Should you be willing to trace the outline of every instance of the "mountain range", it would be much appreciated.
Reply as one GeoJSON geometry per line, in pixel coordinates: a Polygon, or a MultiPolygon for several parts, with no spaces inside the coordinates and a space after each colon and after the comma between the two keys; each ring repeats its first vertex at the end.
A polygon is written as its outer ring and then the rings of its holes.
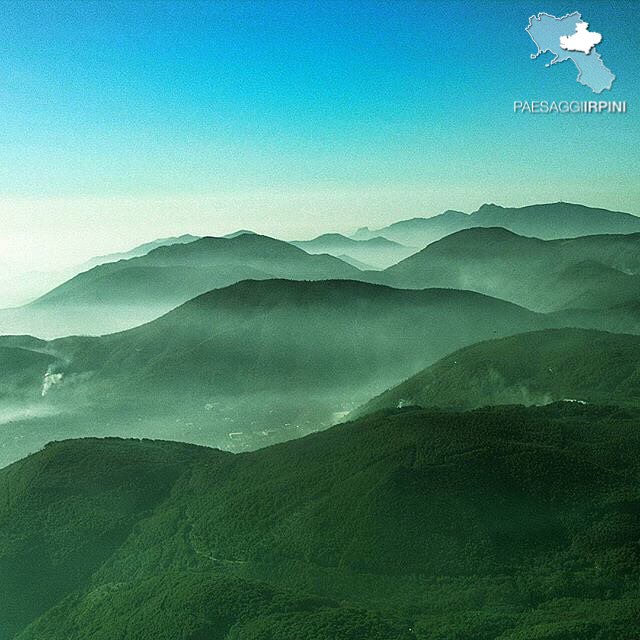
{"type": "Polygon", "coordinates": [[[359,229],[352,237],[358,240],[364,240],[379,236],[410,246],[423,247],[457,231],[477,227],[502,227],[520,235],[535,237],[548,240],[588,235],[640,233],[640,217],[631,214],[561,202],[553,203],[532,205],[519,208],[508,208],[493,204],[484,204],[476,211],[470,214],[450,210],[438,215],[426,218],[416,218],[398,222],[383,228],[372,231],[366,227],[359,229]]]}
{"type": "Polygon", "coordinates": [[[550,639],[594,640],[633,637],[640,612],[638,559],[640,444],[636,411],[561,403],[540,408],[504,407],[464,413],[411,409],[380,413],[298,440],[240,456],[176,443],[110,439],[57,442],[0,472],[0,640],[110,640],[114,638],[176,640],[341,640],[550,639]]]}
{"type": "MultiPolygon", "coordinates": [[[[88,435],[133,435],[177,439],[238,450],[254,448],[329,426],[367,400],[456,349],[492,337],[509,335],[549,326],[545,318],[510,303],[466,291],[433,289],[420,291],[398,289],[347,280],[312,282],[270,280],[246,281],[199,296],[157,320],[134,329],[101,337],[69,337],[46,342],[15,338],[0,345],[34,352],[28,357],[41,359],[39,374],[14,391],[14,398],[21,397],[25,411],[46,410],[48,421],[25,419],[5,427],[0,463],[12,461],[52,439],[88,435]]],[[[12,381],[22,374],[18,367],[12,374],[12,381]]]]}
{"type": "Polygon", "coordinates": [[[534,310],[544,312],[572,309],[603,309],[638,301],[640,290],[640,233],[587,236],[558,240],[544,240],[521,236],[500,227],[464,229],[445,237],[383,272],[381,279],[396,286],[421,288],[428,287],[444,287],[468,289],[505,299],[534,310]]]}
{"type": "Polygon", "coordinates": [[[135,247],[129,251],[116,253],[95,257],[81,264],[57,270],[33,270],[25,271],[15,266],[0,264],[0,309],[22,306],[31,302],[80,273],[102,264],[139,257],[161,246],[180,243],[186,243],[199,239],[195,236],[187,234],[177,237],[172,237],[155,240],[135,247]]]}
{"type": "Polygon", "coordinates": [[[87,271],[97,266],[122,260],[127,260],[138,257],[141,257],[160,247],[178,244],[187,244],[196,241],[200,237],[189,234],[158,239],[139,245],[128,251],[114,253],[101,256],[95,257],[82,264],[78,270],[80,272],[87,271]]]}
{"type": "Polygon", "coordinates": [[[397,386],[370,401],[353,415],[364,415],[383,409],[414,405],[466,409],[490,405],[509,404],[537,405],[566,400],[587,404],[611,404],[640,407],[640,336],[575,329],[549,329],[479,343],[454,352],[397,386]]]}
{"type": "Polygon", "coordinates": [[[357,278],[361,271],[334,257],[326,255],[313,256],[285,242],[264,236],[243,232],[230,238],[207,237],[183,243],[159,246],[143,256],[101,264],[76,276],[24,307],[0,312],[0,334],[27,333],[49,338],[73,334],[103,334],[130,328],[151,320],[202,293],[248,279],[284,278],[298,280],[320,280],[334,278],[357,278]]]}
{"type": "Polygon", "coordinates": [[[125,254],[109,256],[22,308],[0,313],[0,349],[0,640],[484,640],[617,640],[634,636],[640,614],[640,491],[640,231],[633,216],[559,203],[510,210],[487,204],[471,215],[451,211],[432,219],[399,222],[384,233],[359,231],[355,240],[334,233],[295,245],[243,230],[223,238],[183,236],[156,241],[125,254]]]}
{"type": "MultiPolygon", "coordinates": [[[[470,288],[544,311],[615,307],[616,326],[634,332],[638,321],[628,305],[636,301],[637,267],[630,268],[610,255],[616,247],[602,234],[638,237],[640,218],[632,215],[561,203],[510,209],[487,204],[471,215],[453,211],[431,218],[400,222],[374,234],[360,230],[356,240],[337,234],[326,234],[310,241],[287,243],[242,229],[221,239],[188,235],[156,240],[123,253],[99,257],[80,267],[84,270],[25,306],[0,311],[0,333],[27,333],[49,338],[72,334],[97,335],[130,328],[151,320],[199,294],[246,279],[317,279],[348,278],[400,287],[428,287],[437,286],[470,288]],[[541,238],[567,238],[597,231],[599,240],[577,242],[569,247],[535,245],[532,237],[526,250],[536,269],[544,267],[544,285],[535,285],[530,296],[526,275],[520,274],[509,287],[523,286],[527,295],[502,287],[511,256],[503,255],[495,285],[486,256],[481,256],[484,244],[498,250],[508,250],[496,227],[541,238]],[[447,241],[436,250],[415,252],[445,235],[447,241]],[[461,266],[442,264],[446,250],[451,252],[450,260],[461,260],[461,266]],[[475,269],[479,267],[483,282],[479,284],[475,269]],[[570,292],[578,280],[578,294],[570,292]],[[391,265],[383,273],[373,271],[391,265]],[[469,235],[456,235],[463,228],[469,235]],[[603,244],[602,252],[592,245],[603,244]],[[489,235],[483,235],[484,228],[490,228],[489,235]]],[[[609,328],[600,318],[583,314],[580,325],[609,328]]],[[[44,280],[39,275],[32,294],[42,290],[44,280]]],[[[59,273],[45,281],[56,283],[66,279],[59,273]]],[[[528,268],[525,255],[514,268],[528,268]]],[[[631,244],[621,251],[629,252],[636,250],[631,244]]]]}
{"type": "MultiPolygon", "coordinates": [[[[177,439],[239,451],[256,448],[330,426],[361,405],[456,350],[484,340],[555,327],[579,327],[640,334],[640,234],[610,234],[547,241],[518,235],[503,228],[472,228],[454,233],[383,271],[361,271],[328,254],[312,255],[291,244],[242,230],[228,238],[204,238],[157,247],[143,256],[101,265],[79,275],[9,317],[0,314],[0,330],[48,336],[128,330],[103,337],[65,337],[48,341],[27,337],[0,338],[3,369],[0,375],[0,421],[5,427],[6,444],[0,452],[0,464],[5,464],[40,447],[47,439],[93,435],[136,435],[177,439]]],[[[549,381],[543,374],[528,397],[526,382],[506,376],[503,387],[469,386],[467,375],[455,382],[459,366],[442,373],[436,404],[466,408],[512,396],[513,402],[541,402],[549,396],[549,381]]],[[[591,397],[623,403],[621,393],[591,397]]],[[[425,399],[416,393],[410,397],[420,404],[425,399]]],[[[579,388],[562,396],[580,396],[579,388]]],[[[406,400],[403,392],[391,405],[406,400]]],[[[552,332],[543,339],[554,345],[552,332]]]]}
{"type": "Polygon", "coordinates": [[[356,240],[337,233],[328,233],[308,241],[295,241],[291,243],[311,254],[320,254],[324,253],[332,255],[346,261],[355,260],[362,265],[370,265],[369,268],[384,269],[415,253],[418,249],[405,246],[382,237],[375,237],[363,240],[356,240]]]}

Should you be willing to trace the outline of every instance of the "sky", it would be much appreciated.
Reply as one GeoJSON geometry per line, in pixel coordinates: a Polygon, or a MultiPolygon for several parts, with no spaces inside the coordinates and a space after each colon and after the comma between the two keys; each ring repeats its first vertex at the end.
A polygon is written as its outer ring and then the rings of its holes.
{"type": "Polygon", "coordinates": [[[0,263],[18,263],[39,269],[55,268],[156,238],[185,233],[219,235],[242,227],[288,239],[305,239],[326,231],[352,232],[359,226],[379,227],[409,217],[434,215],[449,208],[471,212],[487,201],[509,206],[564,200],[640,214],[640,111],[638,11],[635,1],[514,1],[330,2],[224,1],[32,2],[0,3],[0,263]],[[591,100],[597,96],[576,81],[576,70],[571,61],[546,69],[550,55],[531,60],[536,47],[525,31],[530,16],[541,11],[560,16],[577,10],[604,39],[597,49],[617,78],[612,89],[596,99],[627,100],[628,114],[552,115],[513,114],[514,100],[591,100]]]}

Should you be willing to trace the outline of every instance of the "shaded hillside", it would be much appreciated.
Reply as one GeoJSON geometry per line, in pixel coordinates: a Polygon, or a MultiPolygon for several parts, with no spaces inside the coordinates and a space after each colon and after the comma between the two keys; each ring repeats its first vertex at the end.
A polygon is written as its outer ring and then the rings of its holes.
{"type": "Polygon", "coordinates": [[[0,347],[19,348],[29,349],[34,351],[45,350],[47,345],[47,341],[27,335],[0,335],[0,347]]]}
{"type": "MultiPolygon", "coordinates": [[[[129,251],[95,257],[82,264],[55,271],[33,271],[25,272],[0,264],[0,309],[25,305],[72,278],[78,274],[89,270],[96,266],[107,263],[142,256],[159,247],[171,244],[186,243],[199,239],[198,237],[186,234],[181,236],[160,239],[140,245],[129,251]]],[[[41,269],[47,268],[40,265],[41,269]]],[[[19,331],[19,326],[14,330],[19,331]]]]}
{"type": "Polygon", "coordinates": [[[638,562],[640,443],[636,413],[563,403],[535,409],[508,407],[462,414],[431,410],[381,413],[298,440],[249,454],[229,455],[156,442],[86,441],[58,443],[0,473],[0,604],[4,626],[2,638],[66,640],[129,638],[252,640],[448,639],[461,638],[514,640],[533,636],[554,640],[632,637],[640,611],[638,562]]]}
{"type": "Polygon", "coordinates": [[[374,237],[369,239],[357,240],[335,233],[322,235],[312,240],[292,242],[292,244],[312,254],[329,254],[344,259],[342,256],[367,264],[379,269],[386,268],[415,253],[419,249],[405,246],[382,237],[374,237]]]}
{"type": "Polygon", "coordinates": [[[565,399],[577,400],[581,402],[629,405],[640,407],[640,337],[577,329],[550,329],[481,343],[454,352],[415,376],[375,398],[357,411],[359,415],[386,408],[414,405],[448,407],[463,409],[502,404],[544,404],[565,399]]]}
{"type": "Polygon", "coordinates": [[[628,303],[602,309],[574,309],[552,313],[547,316],[551,322],[560,326],[569,326],[593,329],[602,328],[612,332],[640,334],[640,299],[628,303]]]}
{"type": "Polygon", "coordinates": [[[357,240],[366,240],[376,237],[382,237],[409,246],[413,246],[422,248],[446,236],[466,228],[470,227],[470,215],[457,211],[447,211],[441,214],[427,218],[415,218],[394,223],[384,228],[374,231],[365,227],[358,230],[352,237],[357,240]]]}
{"type": "MultiPolygon", "coordinates": [[[[353,266],[362,271],[373,271],[375,270],[372,265],[367,264],[353,258],[344,254],[337,256],[343,261],[353,266]]],[[[374,277],[366,280],[369,281],[374,281],[374,277]]]]}
{"type": "Polygon", "coordinates": [[[468,289],[508,300],[537,311],[553,311],[576,308],[608,308],[640,300],[640,234],[587,236],[570,239],[548,241],[520,236],[502,228],[465,229],[436,242],[398,264],[387,269],[382,275],[384,280],[395,285],[421,288],[435,286],[468,289]]]}
{"type": "Polygon", "coordinates": [[[485,227],[503,226],[520,235],[531,236],[547,239],[571,238],[581,236],[605,234],[619,234],[640,233],[640,217],[627,213],[612,211],[606,209],[589,207],[577,204],[559,202],[555,203],[531,205],[519,208],[508,208],[486,203],[470,216],[473,225],[485,227]]]}
{"type": "Polygon", "coordinates": [[[130,328],[153,319],[197,295],[247,279],[285,278],[299,280],[358,277],[361,271],[331,256],[324,255],[312,256],[288,243],[255,234],[242,233],[231,238],[206,237],[189,243],[162,246],[141,257],[100,265],[76,276],[25,307],[0,312],[0,333],[28,333],[48,338],[72,334],[97,335],[130,328]]]}
{"type": "MultiPolygon", "coordinates": [[[[43,384],[43,379],[50,364],[57,360],[53,355],[16,347],[8,347],[0,346],[0,400],[15,402],[24,393],[29,397],[36,399],[40,396],[43,384]]],[[[0,424],[2,421],[2,411],[0,407],[0,424]]]]}
{"type": "Polygon", "coordinates": [[[86,271],[100,265],[143,256],[147,254],[153,250],[163,246],[167,246],[175,244],[187,244],[198,240],[200,236],[196,236],[189,234],[184,234],[180,236],[164,238],[159,239],[139,245],[130,250],[101,256],[95,257],[84,263],[78,271],[86,271]]]}
{"type": "Polygon", "coordinates": [[[59,359],[50,372],[57,377],[42,401],[68,417],[42,430],[19,425],[7,433],[6,457],[11,450],[12,433],[19,456],[41,445],[44,438],[84,435],[142,435],[178,439],[236,449],[253,448],[330,425],[363,402],[457,348],[482,340],[548,326],[544,318],[511,304],[470,292],[446,290],[401,290],[353,281],[300,282],[274,280],[247,281],[202,295],[152,323],[128,331],[99,338],[62,338],[46,345],[59,359]]]}
{"type": "Polygon", "coordinates": [[[457,211],[447,211],[439,215],[427,218],[416,218],[395,223],[387,227],[373,231],[365,227],[354,234],[353,238],[359,240],[380,236],[411,246],[423,247],[444,237],[461,230],[478,227],[500,227],[508,229],[517,234],[544,239],[570,238],[588,235],[640,233],[640,217],[629,214],[575,204],[559,202],[555,203],[532,205],[519,208],[507,208],[492,204],[484,204],[476,211],[468,215],[457,211]]]}
{"type": "MultiPolygon", "coordinates": [[[[101,564],[125,542],[133,527],[166,498],[177,479],[200,454],[198,448],[177,443],[128,443],[104,440],[82,442],[80,446],[52,445],[37,455],[0,472],[0,639],[7,640],[27,622],[58,601],[62,595],[84,586],[101,564]]],[[[214,461],[218,452],[208,449],[206,459],[214,461]]]]}

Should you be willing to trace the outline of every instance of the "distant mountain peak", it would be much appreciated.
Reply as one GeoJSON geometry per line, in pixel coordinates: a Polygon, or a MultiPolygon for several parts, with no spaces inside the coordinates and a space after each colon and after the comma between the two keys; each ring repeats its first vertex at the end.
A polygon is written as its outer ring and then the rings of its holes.
{"type": "Polygon", "coordinates": [[[326,233],[316,237],[311,241],[321,241],[319,240],[328,241],[326,240],[353,241],[345,235],[339,233],[333,232],[329,232],[331,233],[326,233]]]}
{"type": "Polygon", "coordinates": [[[470,215],[466,213],[461,211],[455,210],[447,210],[438,215],[433,217],[455,218],[458,218],[462,216],[467,217],[470,215]]]}
{"type": "Polygon", "coordinates": [[[367,240],[361,241],[373,246],[378,245],[376,246],[397,247],[405,247],[402,244],[384,237],[384,236],[377,235],[367,240]]]}
{"type": "Polygon", "coordinates": [[[201,237],[189,234],[181,234],[183,235],[161,238],[142,244],[136,246],[131,250],[94,257],[83,264],[79,266],[79,271],[86,271],[102,264],[135,258],[143,256],[160,247],[178,244],[187,244],[199,240],[201,237]]]}
{"type": "Polygon", "coordinates": [[[249,230],[243,229],[241,229],[234,232],[227,234],[223,236],[222,237],[226,239],[233,239],[240,236],[247,235],[257,235],[256,232],[249,230]]]}
{"type": "Polygon", "coordinates": [[[479,226],[464,229],[455,232],[435,242],[421,251],[420,253],[429,253],[430,247],[443,246],[457,246],[463,248],[469,246],[480,249],[488,243],[497,241],[515,243],[519,244],[532,242],[537,243],[545,242],[536,238],[532,238],[520,235],[504,227],[498,226],[479,226]]]}
{"type": "Polygon", "coordinates": [[[505,210],[505,207],[498,205],[494,203],[483,203],[475,213],[482,211],[491,210],[498,210],[502,211],[505,210]]]}
{"type": "Polygon", "coordinates": [[[524,236],[520,235],[505,227],[500,226],[496,226],[476,227],[472,227],[458,231],[442,239],[442,241],[454,236],[461,237],[459,236],[492,237],[502,237],[515,239],[516,238],[524,238],[524,236]]]}

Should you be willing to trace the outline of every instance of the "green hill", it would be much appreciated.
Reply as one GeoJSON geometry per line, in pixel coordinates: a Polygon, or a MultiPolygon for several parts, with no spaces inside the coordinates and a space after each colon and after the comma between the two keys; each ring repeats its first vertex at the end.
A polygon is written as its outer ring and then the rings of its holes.
{"type": "MultiPolygon", "coordinates": [[[[0,401],[6,401],[15,402],[24,395],[28,398],[36,399],[40,396],[43,383],[43,378],[50,364],[57,360],[53,355],[22,348],[0,346],[0,401]]],[[[0,422],[2,419],[2,410],[0,406],[0,422]]]]}
{"type": "Polygon", "coordinates": [[[521,235],[536,237],[549,240],[601,234],[623,234],[640,233],[640,217],[632,214],[591,207],[573,203],[558,202],[554,203],[531,205],[519,208],[502,207],[494,204],[485,204],[470,216],[474,226],[490,227],[501,226],[521,235]]]}
{"type": "Polygon", "coordinates": [[[329,233],[308,241],[296,241],[291,243],[311,254],[321,254],[325,253],[340,258],[345,255],[350,259],[371,265],[375,268],[382,269],[394,264],[416,252],[418,250],[381,237],[375,237],[362,240],[357,240],[335,233],[329,233]]]}
{"type": "Polygon", "coordinates": [[[384,272],[385,281],[394,285],[421,288],[435,286],[468,289],[511,301],[531,309],[544,312],[571,309],[608,308],[639,300],[640,291],[640,234],[587,236],[570,239],[544,241],[540,239],[520,236],[503,228],[477,228],[458,232],[436,242],[384,272]]]}
{"type": "Polygon", "coordinates": [[[58,443],[0,472],[0,638],[66,640],[146,639],[295,640],[523,639],[528,638],[587,640],[633,637],[640,612],[638,538],[640,519],[638,413],[562,403],[541,408],[504,407],[464,413],[410,410],[381,413],[298,440],[248,454],[233,455],[170,443],[90,440],[58,443]]]}
{"type": "Polygon", "coordinates": [[[427,218],[414,218],[397,222],[383,228],[373,231],[366,227],[359,229],[352,237],[356,240],[366,240],[377,237],[383,237],[407,246],[423,247],[446,236],[466,228],[470,226],[469,215],[458,211],[446,211],[438,215],[427,218]]]}
{"type": "MultiPolygon", "coordinates": [[[[64,338],[47,343],[46,350],[57,357],[49,390],[39,401],[67,417],[47,426],[17,424],[4,434],[8,443],[0,453],[0,462],[18,458],[42,445],[44,439],[97,435],[128,435],[170,438],[240,450],[298,436],[330,425],[364,402],[455,349],[485,339],[546,327],[545,318],[511,304],[470,292],[447,290],[402,290],[347,280],[312,282],[271,280],[243,282],[204,294],[155,321],[132,330],[102,337],[64,338]]],[[[40,393],[46,368],[42,368],[40,380],[23,393],[40,393]]]]}
{"type": "Polygon", "coordinates": [[[247,279],[286,278],[296,280],[319,280],[333,278],[359,278],[361,271],[329,255],[313,256],[285,242],[254,234],[242,233],[231,238],[206,237],[189,242],[161,246],[140,257],[100,265],[78,275],[26,306],[0,312],[0,333],[27,333],[47,338],[73,334],[103,334],[130,328],[151,320],[202,293],[247,279]]]}
{"type": "Polygon", "coordinates": [[[127,251],[110,254],[94,257],[79,267],[78,271],[83,272],[103,264],[144,256],[153,250],[163,246],[178,244],[186,244],[198,240],[200,236],[196,236],[189,234],[184,234],[180,236],[157,239],[137,246],[132,249],[127,251]]]}
{"type": "Polygon", "coordinates": [[[573,309],[552,313],[547,316],[551,322],[561,326],[570,326],[594,329],[603,328],[611,332],[640,334],[640,299],[604,309],[573,309]]]}
{"type": "Polygon", "coordinates": [[[456,211],[447,211],[441,214],[427,218],[416,218],[397,222],[384,228],[373,231],[365,227],[359,230],[353,237],[359,240],[380,236],[409,246],[424,247],[449,235],[465,229],[488,227],[502,227],[520,235],[529,236],[547,240],[579,237],[587,235],[640,233],[640,217],[631,214],[584,206],[577,204],[559,202],[553,203],[532,205],[519,208],[507,208],[492,204],[484,204],[475,212],[467,214],[456,211]]]}
{"type": "Polygon", "coordinates": [[[418,374],[367,403],[357,413],[364,414],[381,409],[413,405],[448,407],[462,409],[501,404],[541,404],[568,399],[591,403],[610,403],[640,407],[640,336],[576,329],[550,329],[480,343],[454,352],[418,374]]]}
{"type": "MultiPolygon", "coordinates": [[[[181,236],[158,239],[135,247],[128,251],[94,257],[84,263],[53,271],[41,270],[33,270],[25,272],[12,267],[0,264],[0,317],[4,316],[6,323],[11,316],[2,311],[6,308],[24,306],[80,273],[85,272],[99,265],[142,256],[159,247],[171,244],[188,243],[197,240],[197,236],[186,234],[181,236]]],[[[14,330],[19,331],[20,327],[16,324],[14,330]]],[[[44,265],[40,265],[40,269],[45,269],[44,265]]]]}

